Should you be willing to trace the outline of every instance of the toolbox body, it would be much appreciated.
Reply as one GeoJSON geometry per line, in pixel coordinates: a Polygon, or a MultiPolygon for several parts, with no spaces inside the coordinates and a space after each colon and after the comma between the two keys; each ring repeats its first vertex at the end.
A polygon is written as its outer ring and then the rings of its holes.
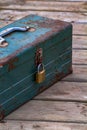
{"type": "Polygon", "coordinates": [[[31,99],[36,95],[53,84],[59,80],[72,72],[72,25],[69,23],[57,20],[54,20],[34,15],[30,15],[26,17],[4,27],[0,29],[0,32],[9,28],[16,27],[29,27],[29,30],[25,31],[26,32],[16,31],[12,32],[5,36],[1,36],[7,41],[8,45],[4,47],[0,47],[0,120],[26,102],[31,99]],[[37,78],[35,76],[37,72],[37,60],[36,55],[39,49],[42,49],[43,53],[42,58],[42,63],[44,64],[45,74],[46,75],[45,80],[41,83],[37,83],[35,78],[37,78]]]}

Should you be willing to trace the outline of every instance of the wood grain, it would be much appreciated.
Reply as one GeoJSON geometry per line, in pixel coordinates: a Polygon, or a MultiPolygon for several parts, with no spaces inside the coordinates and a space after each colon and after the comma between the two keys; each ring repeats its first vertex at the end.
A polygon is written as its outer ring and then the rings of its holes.
{"type": "Polygon", "coordinates": [[[75,49],[85,49],[86,51],[87,47],[87,36],[73,36],[73,45],[72,43],[73,49],[77,48],[75,49]]]}
{"type": "Polygon", "coordinates": [[[46,100],[44,101],[48,100],[52,101],[56,100],[54,101],[69,101],[73,102],[71,101],[78,102],[87,102],[87,82],[85,83],[81,82],[83,83],[79,82],[81,83],[77,82],[79,83],[75,82],[63,82],[61,81],[57,83],[45,91],[39,95],[34,98],[37,100],[46,100]]]}
{"type": "MultiPolygon", "coordinates": [[[[0,4],[4,5],[2,4],[8,4],[9,6],[9,2],[11,4],[16,4],[14,3],[19,4],[26,3],[26,1],[28,2],[31,1],[31,0],[14,0],[16,1],[8,0],[3,0],[5,1],[0,1],[0,4]]],[[[74,3],[81,2],[87,2],[87,0],[44,0],[42,1],[51,2],[76,2],[74,3]]],[[[35,1],[37,0],[32,0],[33,1],[31,2],[35,1]]],[[[39,0],[36,2],[40,1],[42,0],[39,0]]]]}
{"type": "Polygon", "coordinates": [[[13,22],[11,21],[10,21],[6,20],[8,21],[0,20],[0,28],[1,28],[11,23],[13,22]]]}
{"type": "Polygon", "coordinates": [[[87,59],[87,51],[85,50],[73,50],[73,64],[83,64],[87,65],[87,61],[86,63],[87,59]]]}
{"type": "Polygon", "coordinates": [[[87,74],[87,65],[72,65],[73,69],[73,74],[82,74],[83,72],[84,75],[87,74]]]}
{"type": "Polygon", "coordinates": [[[75,82],[87,82],[87,74],[83,74],[79,73],[81,74],[72,74],[63,79],[62,81],[75,82]]]}
{"type": "Polygon", "coordinates": [[[87,65],[87,50],[73,50],[73,64],[83,64],[87,65]]]}
{"type": "Polygon", "coordinates": [[[21,10],[24,11],[28,10],[41,11],[62,11],[60,12],[64,11],[68,11],[72,12],[70,11],[79,12],[87,12],[87,2],[62,2],[54,1],[56,2],[52,1],[48,2],[50,1],[36,1],[38,0],[34,1],[30,1],[30,0],[25,1],[21,0],[23,1],[16,1],[18,2],[14,1],[12,4],[12,1],[9,1],[9,4],[5,2],[2,2],[1,0],[1,4],[0,9],[8,9],[15,10],[13,9],[17,10],[21,10]]]}
{"type": "Polygon", "coordinates": [[[8,121],[5,123],[1,123],[0,126],[0,130],[86,130],[87,128],[87,124],[80,124],[74,123],[76,124],[70,123],[65,123],[51,122],[46,122],[42,121],[44,122],[38,121],[32,121],[34,122],[26,121],[27,122],[23,121],[10,121],[12,120],[8,121]]]}
{"type": "Polygon", "coordinates": [[[47,121],[61,121],[74,122],[72,121],[77,122],[83,122],[87,123],[87,103],[70,102],[66,102],[54,101],[45,101],[33,100],[29,102],[25,105],[21,107],[17,110],[8,116],[6,119],[28,120],[36,121],[40,120],[47,121]]]}
{"type": "Polygon", "coordinates": [[[67,81],[71,83],[72,82],[77,82],[78,84],[82,82],[85,83],[87,82],[87,65],[73,65],[73,73],[61,80],[63,81],[67,81]]]}
{"type": "Polygon", "coordinates": [[[84,22],[82,23],[87,23],[87,13],[85,12],[77,12],[79,13],[73,12],[56,12],[46,11],[48,12],[44,11],[22,11],[18,10],[20,11],[12,10],[0,10],[0,14],[2,17],[0,19],[5,20],[16,20],[21,18],[30,14],[35,14],[51,18],[56,19],[64,20],[65,21],[70,22],[74,22],[79,23],[77,22],[81,23],[84,22]]]}
{"type": "MultiPolygon", "coordinates": [[[[73,35],[86,36],[87,36],[87,24],[84,24],[80,23],[82,24],[78,23],[72,23],[73,27],[73,35]]],[[[80,37],[80,39],[81,39],[81,38],[80,37]]]]}

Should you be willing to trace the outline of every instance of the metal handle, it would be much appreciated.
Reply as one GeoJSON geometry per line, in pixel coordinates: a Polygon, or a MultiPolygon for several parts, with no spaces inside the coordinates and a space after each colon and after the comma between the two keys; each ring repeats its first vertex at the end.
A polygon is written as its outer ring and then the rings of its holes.
{"type": "Polygon", "coordinates": [[[26,31],[31,27],[27,26],[25,27],[17,27],[7,28],[7,29],[0,32],[0,47],[6,47],[8,44],[4,38],[3,37],[11,33],[11,32],[18,31],[26,31]]]}

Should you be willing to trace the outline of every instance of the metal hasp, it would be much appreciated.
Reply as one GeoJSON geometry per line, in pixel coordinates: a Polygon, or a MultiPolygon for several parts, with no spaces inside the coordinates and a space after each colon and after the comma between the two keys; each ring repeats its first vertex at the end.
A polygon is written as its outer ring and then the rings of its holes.
{"type": "Polygon", "coordinates": [[[23,32],[28,30],[30,27],[28,26],[24,27],[15,27],[7,28],[7,29],[0,32],[0,47],[6,47],[8,44],[4,38],[3,37],[15,31],[23,31],[23,32]]]}

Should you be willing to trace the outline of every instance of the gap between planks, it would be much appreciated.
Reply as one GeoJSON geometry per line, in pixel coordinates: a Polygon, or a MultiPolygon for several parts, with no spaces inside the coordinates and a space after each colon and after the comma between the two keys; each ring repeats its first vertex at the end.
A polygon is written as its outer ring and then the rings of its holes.
{"type": "Polygon", "coordinates": [[[19,121],[9,120],[11,121],[7,120],[6,123],[0,124],[0,129],[3,130],[15,130],[13,129],[18,130],[26,130],[24,129],[28,130],[26,129],[31,130],[59,130],[57,129],[62,130],[86,130],[87,128],[87,124],[81,123],[80,124],[76,123],[72,124],[74,123],[65,123],[51,122],[46,122],[42,121],[44,122],[38,121],[32,121],[34,122],[28,121],[19,121]]]}
{"type": "Polygon", "coordinates": [[[30,119],[32,120],[24,119],[5,119],[1,121],[0,124],[2,123],[6,124],[5,123],[9,121],[13,122],[17,121],[18,122],[26,122],[24,123],[28,122],[32,122],[30,123],[35,122],[39,122],[44,123],[42,122],[51,123],[58,123],[63,124],[61,123],[68,124],[74,124],[72,125],[76,124],[80,125],[78,124],[85,124],[83,125],[87,124],[86,120],[85,122],[83,121],[56,121],[52,120],[54,121],[50,120],[34,120],[30,119]]]}
{"type": "Polygon", "coordinates": [[[81,121],[82,122],[78,121],[74,122],[75,121],[56,121],[52,120],[54,121],[50,120],[31,120],[33,119],[29,120],[25,119],[27,120],[23,119],[19,120],[21,119],[5,119],[1,121],[0,122],[1,123],[5,123],[10,121],[13,122],[17,121],[18,122],[23,122],[21,121],[26,122],[32,122],[30,123],[35,122],[39,122],[44,123],[42,122],[51,123],[58,123],[63,124],[61,123],[68,124],[66,123],[71,124],[78,124],[76,123],[81,124],[87,124],[87,122],[81,121]]]}

